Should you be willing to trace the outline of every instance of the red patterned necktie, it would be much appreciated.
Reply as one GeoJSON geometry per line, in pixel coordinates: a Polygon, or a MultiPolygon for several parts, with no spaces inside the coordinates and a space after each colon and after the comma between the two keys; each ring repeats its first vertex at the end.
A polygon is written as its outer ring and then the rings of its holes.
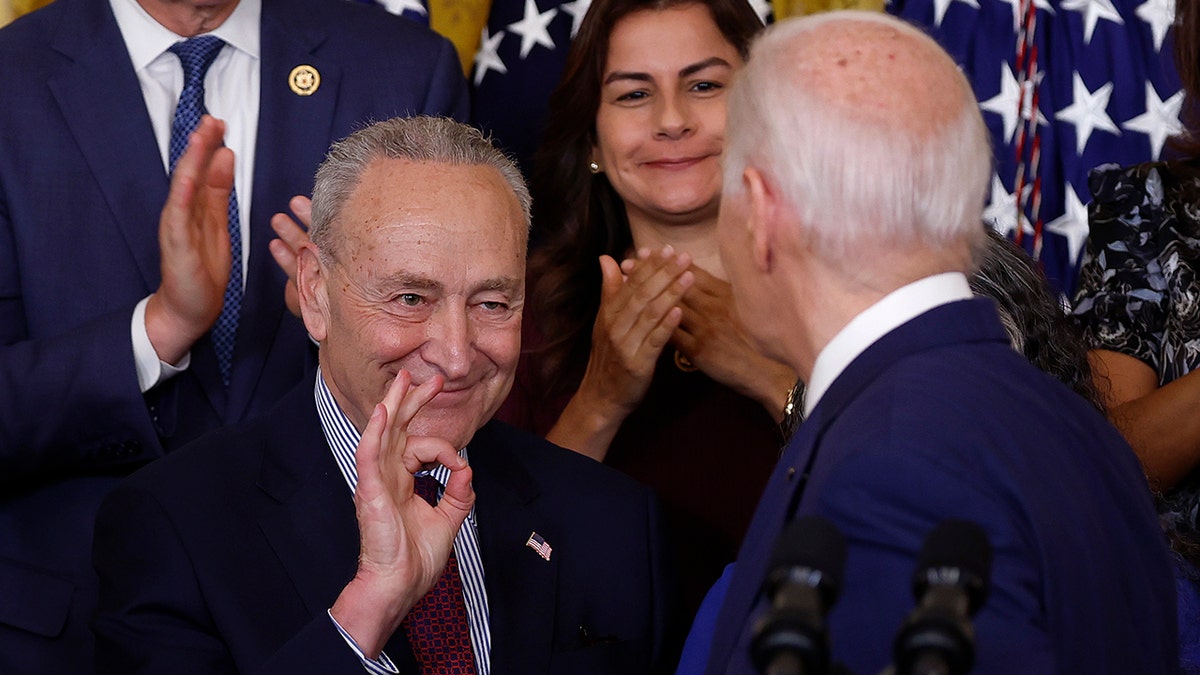
{"type": "MultiPolygon", "coordinates": [[[[402,623],[422,673],[429,675],[476,675],[476,668],[470,638],[463,588],[456,557],[452,549],[446,567],[434,586],[410,611],[402,623]]],[[[427,476],[414,476],[414,491],[431,504],[436,504],[438,484],[434,478],[427,476]]]]}

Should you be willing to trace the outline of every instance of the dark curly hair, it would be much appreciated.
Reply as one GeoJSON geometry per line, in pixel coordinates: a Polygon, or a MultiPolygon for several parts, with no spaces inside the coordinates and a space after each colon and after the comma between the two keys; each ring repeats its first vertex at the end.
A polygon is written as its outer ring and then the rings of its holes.
{"type": "Polygon", "coordinates": [[[1064,383],[1103,413],[1106,408],[1092,378],[1092,370],[1087,357],[1087,347],[1077,326],[1072,322],[1034,261],[1019,247],[989,228],[980,266],[969,280],[974,294],[992,298],[997,303],[1003,323],[1012,343],[1033,365],[1064,383]]]}

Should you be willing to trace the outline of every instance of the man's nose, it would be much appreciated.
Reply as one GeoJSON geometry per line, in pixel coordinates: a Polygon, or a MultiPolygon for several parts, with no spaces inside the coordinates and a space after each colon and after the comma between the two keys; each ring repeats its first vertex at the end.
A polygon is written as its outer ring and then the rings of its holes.
{"type": "Polygon", "coordinates": [[[448,382],[467,376],[470,369],[473,351],[471,328],[465,307],[443,305],[431,316],[427,325],[427,339],[424,354],[425,360],[439,370],[448,382]]]}

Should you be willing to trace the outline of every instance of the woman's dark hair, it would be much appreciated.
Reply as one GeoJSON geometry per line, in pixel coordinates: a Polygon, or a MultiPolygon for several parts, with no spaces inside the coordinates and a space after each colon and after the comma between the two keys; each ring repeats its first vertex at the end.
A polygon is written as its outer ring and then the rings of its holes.
{"type": "Polygon", "coordinates": [[[1176,0],[1174,30],[1174,56],[1175,64],[1185,96],[1181,117],[1183,124],[1183,130],[1171,140],[1171,145],[1191,157],[1200,156],[1200,95],[1200,0],[1176,0]]]}
{"type": "Polygon", "coordinates": [[[624,205],[603,174],[592,174],[588,167],[596,140],[595,121],[599,106],[610,38],[616,24],[630,14],[645,10],[658,11],[692,5],[706,7],[726,40],[746,59],[752,39],[763,25],[746,0],[593,0],[567,55],[563,76],[549,99],[543,139],[536,154],[531,179],[534,207],[533,222],[540,245],[530,257],[530,306],[543,340],[533,372],[541,392],[547,396],[565,393],[577,386],[590,351],[591,331],[599,308],[601,279],[597,258],[604,253],[621,259],[633,244],[624,205]]]}
{"type": "Polygon", "coordinates": [[[980,268],[970,278],[970,287],[975,294],[992,298],[997,303],[1003,323],[1012,343],[1032,364],[1065,384],[1103,413],[1105,406],[1093,380],[1086,345],[1076,325],[1072,322],[1033,260],[1019,247],[989,228],[980,268]]]}

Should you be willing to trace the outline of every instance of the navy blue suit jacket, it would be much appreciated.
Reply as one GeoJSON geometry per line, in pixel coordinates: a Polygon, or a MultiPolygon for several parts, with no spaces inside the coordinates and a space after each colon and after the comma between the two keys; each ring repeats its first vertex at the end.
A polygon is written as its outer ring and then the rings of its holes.
{"type": "Polygon", "coordinates": [[[707,672],[754,673],[748,657],[754,622],[765,610],[761,589],[775,541],[787,520],[815,514],[831,520],[847,537],[849,553],[840,598],[828,618],[834,657],[860,675],[876,673],[890,663],[893,636],[914,604],[911,585],[917,554],[927,533],[945,518],[973,520],[985,529],[995,550],[990,595],[975,621],[977,648],[975,673],[1164,673],[1178,670],[1173,577],[1145,478],[1133,453],[1116,432],[1087,402],[1032,366],[1010,347],[990,299],[950,303],[925,313],[884,336],[853,361],[827,391],[784,452],[755,515],[718,618],[707,672]]]}
{"type": "Polygon", "coordinates": [[[315,170],[330,144],[368,120],[415,113],[465,115],[466,89],[453,46],[426,29],[377,9],[335,0],[263,0],[261,26],[261,87],[246,290],[229,388],[221,387],[214,355],[207,339],[195,345],[190,369],[143,396],[138,390],[129,327],[134,305],[160,285],[157,222],[169,187],[140,88],[107,0],[60,0],[0,30],[0,273],[0,599],[0,672],[79,672],[90,659],[86,624],[95,593],[88,557],[94,513],[101,497],[122,475],[213,428],[262,413],[297,383],[316,360],[300,321],[287,312],[282,301],[285,278],[269,255],[270,215],[284,210],[291,195],[310,193],[315,170]],[[292,67],[308,63],[321,73],[320,89],[307,98],[293,94],[287,83],[292,67]]]}
{"type": "MultiPolygon", "coordinates": [[[[310,384],[303,384],[272,413],[239,427],[222,430],[134,474],[107,497],[97,520],[94,556],[100,579],[100,609],[96,621],[98,670],[113,673],[345,672],[360,675],[363,669],[325,614],[356,569],[359,544],[352,495],[323,438],[310,384]]],[[[493,673],[646,673],[660,657],[669,595],[664,579],[655,502],[650,490],[604,466],[497,421],[483,427],[468,445],[477,496],[476,513],[489,602],[493,673]],[[554,548],[547,562],[525,544],[535,531],[554,548]]],[[[386,652],[406,672],[416,672],[402,629],[388,644],[386,652]]]]}

